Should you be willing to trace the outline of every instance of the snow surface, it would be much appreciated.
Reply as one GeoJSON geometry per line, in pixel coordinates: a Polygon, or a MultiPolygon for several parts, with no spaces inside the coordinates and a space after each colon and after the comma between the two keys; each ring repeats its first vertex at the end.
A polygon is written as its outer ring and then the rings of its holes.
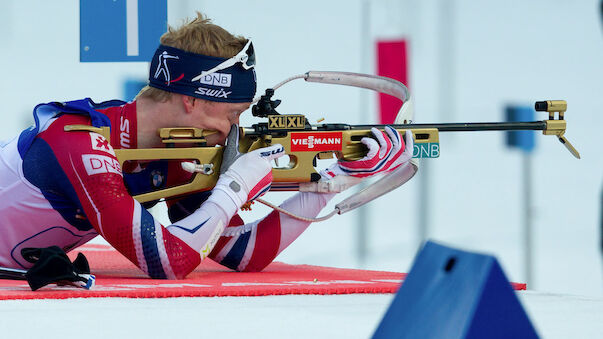
{"type": "MultiPolygon", "coordinates": [[[[3,338],[63,338],[75,336],[89,338],[212,338],[370,338],[390,304],[394,295],[376,294],[357,294],[353,295],[296,295],[284,296],[142,299],[115,298],[111,299],[17,300],[4,301],[0,303],[0,321],[3,338]]],[[[539,334],[544,338],[603,338],[603,299],[520,291],[519,295],[539,334]]]]}
{"type": "MultiPolygon", "coordinates": [[[[540,334],[546,338],[603,338],[603,275],[600,248],[602,141],[600,132],[603,116],[593,109],[593,99],[601,98],[603,67],[599,0],[567,2],[546,0],[493,2],[424,0],[420,1],[321,1],[287,2],[274,0],[250,3],[240,0],[230,2],[169,0],[168,20],[172,25],[199,9],[233,32],[253,37],[258,55],[258,89],[266,88],[293,74],[316,69],[374,73],[372,55],[361,40],[365,11],[372,15],[369,38],[410,38],[411,86],[420,122],[485,121],[501,120],[503,106],[511,102],[528,103],[543,99],[568,99],[568,137],[582,153],[584,159],[576,161],[552,138],[539,138],[534,158],[533,196],[532,209],[535,229],[534,278],[529,287],[539,290],[518,293],[540,334]],[[442,51],[443,3],[451,4],[452,51],[442,51]],[[441,82],[441,53],[445,52],[451,67],[449,83],[441,82]],[[541,291],[563,292],[549,295],[541,291]]],[[[345,296],[289,296],[244,298],[114,299],[0,301],[2,338],[125,337],[165,338],[196,337],[294,338],[298,337],[369,338],[391,301],[392,295],[353,295],[345,296]]],[[[503,136],[497,133],[441,135],[443,150],[441,158],[431,163],[430,238],[462,248],[495,254],[511,281],[525,282],[522,246],[520,153],[505,148],[503,136]]],[[[31,122],[31,110],[37,103],[91,96],[97,101],[122,97],[121,79],[145,79],[148,63],[109,63],[83,64],[78,62],[78,6],[72,1],[0,1],[0,40],[9,52],[0,56],[11,89],[6,91],[0,138],[9,138],[31,122]]],[[[418,179],[369,206],[366,219],[370,221],[367,234],[356,233],[359,216],[353,212],[313,226],[276,260],[292,263],[399,271],[408,271],[420,242],[418,235],[418,179]],[[361,238],[367,244],[366,255],[360,258],[357,244],[361,238]]],[[[299,81],[279,91],[282,112],[307,114],[312,121],[325,116],[328,122],[370,123],[374,116],[375,96],[347,88],[314,86],[299,81]]],[[[251,220],[266,213],[260,206],[244,218],[251,220]]],[[[285,197],[275,193],[267,197],[272,202],[282,201],[285,197]]],[[[243,118],[243,126],[257,122],[248,116],[243,118]]]]}
{"type": "MultiPolygon", "coordinates": [[[[169,0],[167,21],[176,26],[199,10],[209,15],[216,23],[237,34],[252,37],[258,57],[258,91],[271,86],[292,75],[312,70],[329,70],[375,73],[374,40],[406,37],[410,43],[410,89],[415,100],[417,122],[503,121],[505,104],[531,105],[537,99],[568,99],[568,138],[582,154],[582,160],[575,160],[553,137],[538,136],[533,159],[533,200],[530,205],[533,227],[533,267],[529,287],[543,292],[566,293],[603,297],[603,266],[600,243],[603,159],[601,150],[603,117],[592,104],[603,92],[603,39],[599,12],[600,0],[568,1],[381,0],[297,1],[245,1],[169,0]]],[[[362,215],[354,211],[313,226],[277,259],[286,263],[401,271],[408,271],[423,239],[419,212],[422,193],[428,193],[427,237],[456,247],[496,255],[510,281],[526,282],[522,223],[522,154],[505,146],[503,133],[441,133],[441,158],[423,161],[418,175],[405,186],[369,204],[362,215]],[[420,185],[422,178],[431,183],[426,190],[420,185]]],[[[9,53],[0,53],[0,62],[7,84],[0,129],[0,139],[11,138],[31,123],[31,110],[37,103],[91,97],[97,101],[124,97],[123,81],[148,77],[148,63],[79,63],[79,5],[78,1],[0,0],[0,41],[9,53]]],[[[368,91],[296,81],[277,91],[281,113],[304,113],[312,123],[322,117],[328,123],[344,122],[354,124],[376,123],[376,96],[368,91]]],[[[253,211],[243,216],[248,222],[268,212],[256,203],[253,211]]],[[[276,204],[287,198],[285,193],[269,193],[265,199],[276,204]]],[[[246,112],[240,121],[244,127],[259,121],[246,112]]],[[[325,213],[344,198],[337,196],[325,213]]]]}

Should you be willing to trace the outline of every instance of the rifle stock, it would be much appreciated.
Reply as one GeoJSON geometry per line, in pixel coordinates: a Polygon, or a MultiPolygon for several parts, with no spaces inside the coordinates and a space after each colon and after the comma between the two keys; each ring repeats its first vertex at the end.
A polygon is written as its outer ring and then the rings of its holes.
{"type": "MultiPolygon", "coordinates": [[[[370,129],[357,129],[322,131],[318,132],[306,131],[279,131],[272,134],[265,134],[261,136],[245,135],[246,128],[241,128],[241,136],[239,144],[239,152],[244,153],[275,144],[281,144],[285,148],[285,152],[289,157],[289,163],[273,169],[274,186],[273,190],[284,191],[298,190],[299,183],[317,181],[320,177],[315,168],[315,159],[328,159],[334,156],[348,160],[356,160],[366,155],[366,149],[360,141],[362,137],[371,135],[370,129]]],[[[198,164],[211,164],[214,169],[220,168],[223,148],[219,146],[201,146],[204,142],[203,137],[194,137],[195,133],[200,136],[201,131],[197,129],[188,129],[192,133],[184,133],[179,129],[163,129],[159,134],[167,135],[169,131],[179,130],[178,137],[170,137],[165,144],[176,143],[173,139],[178,139],[198,144],[200,146],[177,148],[129,149],[116,149],[115,153],[122,167],[128,161],[176,160],[194,162],[198,164]]],[[[169,198],[211,189],[216,185],[219,174],[216,170],[209,173],[195,173],[193,181],[179,185],[133,196],[140,202],[152,201],[164,198],[169,198]]],[[[424,156],[433,157],[439,156],[439,142],[437,129],[412,129],[416,145],[415,150],[422,149],[423,145],[431,145],[433,150],[429,155],[427,151],[422,152],[424,156]]],[[[399,129],[403,136],[406,129],[399,129]]],[[[421,155],[417,150],[417,158],[421,155]]]]}

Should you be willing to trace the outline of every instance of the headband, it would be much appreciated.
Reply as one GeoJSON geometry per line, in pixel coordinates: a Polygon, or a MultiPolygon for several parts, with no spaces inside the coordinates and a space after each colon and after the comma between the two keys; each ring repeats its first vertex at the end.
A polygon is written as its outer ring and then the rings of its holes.
{"type": "Polygon", "coordinates": [[[245,69],[241,63],[237,63],[227,68],[199,77],[202,72],[212,69],[228,60],[228,58],[213,57],[184,51],[170,46],[160,45],[157,49],[152,59],[149,74],[149,86],[167,91],[186,95],[211,101],[236,103],[253,101],[256,90],[256,76],[253,68],[245,69]]]}

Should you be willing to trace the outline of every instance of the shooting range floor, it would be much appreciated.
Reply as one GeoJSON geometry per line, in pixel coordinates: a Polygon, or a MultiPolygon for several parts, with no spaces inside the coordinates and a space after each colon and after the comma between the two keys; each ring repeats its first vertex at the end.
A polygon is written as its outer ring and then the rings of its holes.
{"type": "MultiPolygon", "coordinates": [[[[13,299],[56,299],[102,297],[151,298],[184,297],[244,296],[287,295],[298,294],[379,294],[396,293],[406,274],[404,273],[335,268],[306,265],[291,265],[275,261],[262,272],[247,273],[235,272],[221,266],[210,260],[203,261],[201,265],[184,280],[158,280],[146,278],[142,272],[120,254],[109,246],[103,245],[86,245],[69,254],[73,259],[78,252],[84,253],[89,261],[92,273],[96,275],[96,286],[91,290],[85,290],[73,287],[60,287],[52,284],[33,293],[25,281],[0,280],[0,300],[13,299]]],[[[513,283],[513,289],[525,291],[526,285],[513,283]]]]}

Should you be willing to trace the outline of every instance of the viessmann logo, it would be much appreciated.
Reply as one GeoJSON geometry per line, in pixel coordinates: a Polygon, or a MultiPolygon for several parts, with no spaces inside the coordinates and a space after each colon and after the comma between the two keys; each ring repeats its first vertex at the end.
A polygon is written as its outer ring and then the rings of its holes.
{"type": "Polygon", "coordinates": [[[300,151],[323,151],[342,150],[342,132],[317,132],[315,133],[292,133],[291,138],[291,149],[293,152],[300,151]]]}

